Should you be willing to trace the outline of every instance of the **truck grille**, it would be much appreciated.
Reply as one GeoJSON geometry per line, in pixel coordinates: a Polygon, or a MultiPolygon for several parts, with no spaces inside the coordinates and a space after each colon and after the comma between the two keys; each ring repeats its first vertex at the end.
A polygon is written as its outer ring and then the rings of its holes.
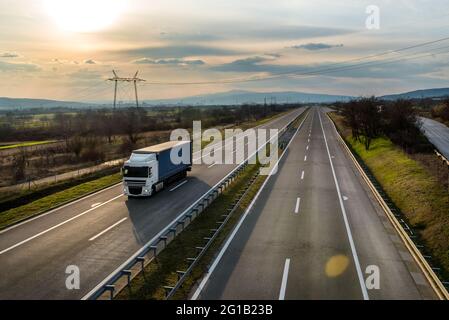
{"type": "Polygon", "coordinates": [[[133,195],[140,195],[142,192],[142,187],[129,187],[128,190],[129,188],[129,193],[133,195]]]}
{"type": "Polygon", "coordinates": [[[146,181],[136,180],[125,180],[126,185],[130,187],[142,187],[146,185],[146,181]]]}

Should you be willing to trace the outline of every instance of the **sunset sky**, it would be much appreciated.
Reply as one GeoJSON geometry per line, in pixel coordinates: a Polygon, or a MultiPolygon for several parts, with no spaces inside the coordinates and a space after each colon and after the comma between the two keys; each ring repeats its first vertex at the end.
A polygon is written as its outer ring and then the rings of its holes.
{"type": "MultiPolygon", "coordinates": [[[[42,98],[83,101],[109,100],[112,96],[112,84],[105,81],[114,69],[122,76],[131,76],[139,69],[140,76],[150,82],[201,82],[258,77],[298,70],[312,71],[338,62],[409,46],[449,36],[449,4],[447,0],[386,0],[380,1],[340,0],[139,0],[0,0],[0,97],[42,98]],[[368,5],[377,5],[381,11],[380,30],[368,30],[365,25],[367,15],[365,11],[368,5]]],[[[423,58],[386,65],[310,77],[297,77],[287,76],[258,82],[191,85],[141,85],[140,90],[143,99],[172,98],[232,90],[275,91],[296,91],[356,95],[385,94],[434,87],[449,87],[449,40],[434,45],[402,53],[435,52],[443,53],[423,58]]],[[[120,91],[121,99],[126,100],[131,91],[126,87],[120,91]]]]}

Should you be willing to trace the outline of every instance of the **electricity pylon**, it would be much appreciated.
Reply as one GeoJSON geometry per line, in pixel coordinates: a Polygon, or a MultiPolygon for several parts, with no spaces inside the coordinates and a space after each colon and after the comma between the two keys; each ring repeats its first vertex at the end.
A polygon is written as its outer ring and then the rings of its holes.
{"type": "Polygon", "coordinates": [[[116,108],[117,96],[118,82],[133,82],[134,84],[136,107],[139,107],[139,103],[137,87],[137,82],[143,82],[147,80],[145,80],[137,77],[137,76],[139,72],[138,70],[135,74],[133,78],[127,78],[119,77],[114,69],[112,72],[114,76],[113,78],[108,79],[108,81],[113,81],[115,82],[114,91],[114,109],[116,108]]]}

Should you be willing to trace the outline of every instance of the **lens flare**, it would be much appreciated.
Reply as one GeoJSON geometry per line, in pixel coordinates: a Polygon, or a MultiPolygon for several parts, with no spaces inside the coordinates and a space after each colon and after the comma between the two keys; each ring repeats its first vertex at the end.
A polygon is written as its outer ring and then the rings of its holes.
{"type": "Polygon", "coordinates": [[[62,30],[73,32],[89,32],[98,31],[110,27],[118,18],[123,11],[125,4],[124,0],[45,0],[45,6],[48,14],[62,30]]]}

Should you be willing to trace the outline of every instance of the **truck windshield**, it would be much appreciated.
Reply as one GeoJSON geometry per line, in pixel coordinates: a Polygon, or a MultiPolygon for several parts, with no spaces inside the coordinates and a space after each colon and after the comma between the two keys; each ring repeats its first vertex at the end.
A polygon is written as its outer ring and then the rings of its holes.
{"type": "Polygon", "coordinates": [[[124,177],[128,177],[145,178],[149,177],[149,168],[147,167],[136,167],[124,166],[123,169],[123,173],[124,177]]]}

